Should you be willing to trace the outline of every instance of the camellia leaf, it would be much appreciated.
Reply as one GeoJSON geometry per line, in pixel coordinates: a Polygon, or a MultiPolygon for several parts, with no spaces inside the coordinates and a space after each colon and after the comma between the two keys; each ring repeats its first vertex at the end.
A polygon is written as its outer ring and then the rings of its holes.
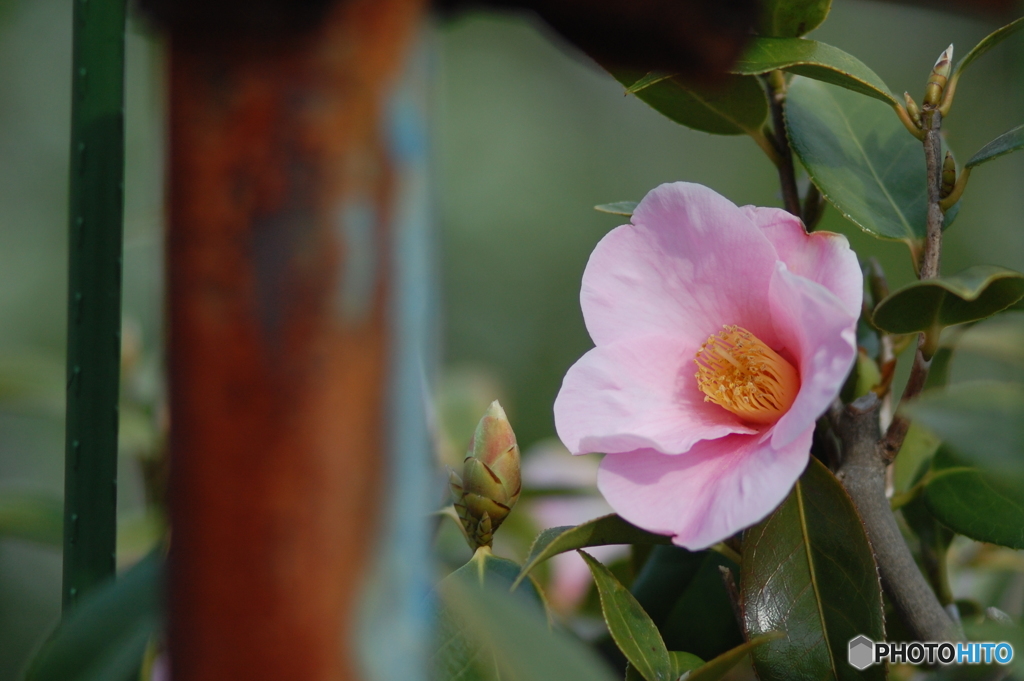
{"type": "Polygon", "coordinates": [[[969,159],[965,167],[971,168],[1001,156],[1024,148],[1024,125],[1020,125],[1004,133],[987,144],[969,159]]]}
{"type": "MultiPolygon", "coordinates": [[[[674,680],[686,673],[695,670],[705,663],[698,657],[689,653],[668,651],[671,672],[669,678],[674,680]]],[[[631,662],[627,663],[625,681],[643,681],[644,677],[631,662]]]]}
{"type": "Polygon", "coordinates": [[[1024,481],[1024,385],[989,381],[974,381],[954,384],[943,390],[923,393],[918,399],[900,408],[912,419],[927,427],[958,453],[968,464],[996,475],[1005,480],[1024,481]]]}
{"type": "Polygon", "coordinates": [[[8,489],[0,491],[0,538],[8,537],[20,539],[55,547],[61,547],[63,542],[63,502],[58,496],[8,489]]]}
{"type": "Polygon", "coordinates": [[[779,639],[784,635],[780,632],[772,632],[772,633],[756,637],[714,658],[692,672],[687,676],[686,681],[716,681],[721,678],[737,664],[743,660],[752,650],[773,640],[779,639]]]}
{"type": "MultiPolygon", "coordinates": [[[[924,238],[927,218],[927,189],[924,153],[920,141],[908,133],[890,108],[880,102],[845,89],[799,76],[789,86],[786,105],[786,119],[793,148],[814,183],[825,197],[848,219],[874,236],[914,243],[924,238]]],[[[957,210],[956,205],[946,212],[946,226],[951,223],[957,210]]]]}
{"type": "Polygon", "coordinates": [[[1018,549],[1024,549],[1024,485],[1015,485],[996,475],[984,473],[976,468],[968,466],[946,447],[941,447],[933,459],[928,481],[924,489],[924,499],[929,511],[948,528],[973,539],[1018,549]]]}
{"type": "Polygon", "coordinates": [[[461,580],[445,580],[438,588],[443,611],[449,613],[452,620],[464,623],[462,630],[469,639],[469,644],[477,649],[491,664],[482,675],[435,675],[435,681],[513,680],[546,681],[615,681],[604,662],[584,644],[560,631],[550,629],[542,613],[505,589],[495,585],[482,586],[461,580]]]}
{"type": "Polygon", "coordinates": [[[125,679],[138,672],[150,637],[158,630],[161,620],[161,585],[163,569],[162,551],[155,551],[126,572],[89,594],[66,615],[33,659],[25,676],[25,681],[79,681],[101,679],[125,679]]]}
{"type": "Polygon", "coordinates": [[[615,514],[597,518],[577,526],[562,526],[547,529],[540,533],[531,546],[529,553],[515,582],[515,587],[539,564],[557,554],[588,547],[618,544],[671,544],[670,537],[651,533],[636,527],[615,514]]]}
{"type": "Polygon", "coordinates": [[[610,634],[631,665],[648,681],[674,681],[679,675],[673,673],[674,666],[661,635],[654,623],[630,592],[624,587],[605,566],[582,550],[578,552],[591,570],[600,599],[602,612],[610,634]]]}
{"type": "Polygon", "coordinates": [[[745,532],[740,586],[744,623],[749,639],[775,630],[785,632],[786,636],[754,649],[751,654],[760,681],[806,679],[885,679],[885,667],[873,666],[859,672],[847,662],[848,642],[860,634],[875,640],[884,640],[882,593],[874,558],[863,526],[848,495],[829,470],[812,456],[808,467],[784,502],[768,518],[745,532]]]}
{"type": "Polygon", "coordinates": [[[975,353],[1024,368],[1024,313],[1009,311],[969,329],[957,340],[957,348],[963,351],[975,353]]]}
{"type": "Polygon", "coordinates": [[[956,65],[952,73],[952,78],[958,78],[961,72],[977,59],[1007,38],[1024,28],[1024,17],[1022,17],[998,29],[987,36],[971,49],[956,65]]]}
{"type": "Polygon", "coordinates": [[[687,83],[675,75],[653,74],[644,74],[633,71],[613,70],[611,74],[633,94],[659,112],[675,122],[691,128],[715,134],[730,135],[747,134],[758,135],[768,115],[768,104],[763,90],[755,77],[732,75],[712,87],[687,83]]]}
{"type": "Polygon", "coordinates": [[[702,559],[682,594],[672,604],[660,628],[664,639],[670,648],[694,653],[704,659],[712,659],[741,644],[744,639],[728,592],[723,581],[722,567],[728,569],[732,575],[738,574],[739,566],[715,551],[705,551],[698,554],[702,559]]]}
{"type": "Polygon", "coordinates": [[[1010,306],[1024,296],[1024,275],[1007,269],[991,265],[977,265],[947,277],[916,281],[894,292],[878,304],[871,316],[875,325],[889,333],[905,334],[984,319],[1010,306]]]}
{"type": "Polygon", "coordinates": [[[813,40],[788,37],[757,37],[752,39],[747,49],[731,69],[734,73],[746,75],[762,74],[779,69],[842,87],[895,106],[898,102],[882,79],[858,59],[838,48],[813,40]]]}
{"type": "Polygon", "coordinates": [[[631,217],[638,203],[634,201],[620,201],[606,204],[601,204],[594,206],[594,209],[601,212],[629,217],[631,217]]]}
{"type": "Polygon", "coordinates": [[[829,14],[832,0],[763,0],[755,31],[762,36],[797,37],[806,34],[819,26],[829,14]]]}

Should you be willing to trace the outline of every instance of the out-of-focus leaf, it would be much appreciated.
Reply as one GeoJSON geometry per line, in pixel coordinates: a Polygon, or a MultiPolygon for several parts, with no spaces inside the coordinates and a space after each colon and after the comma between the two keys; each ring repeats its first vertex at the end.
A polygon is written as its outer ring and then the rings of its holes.
{"type": "Polygon", "coordinates": [[[722,567],[727,568],[734,574],[738,574],[738,565],[715,551],[706,551],[696,555],[703,555],[700,563],[683,593],[673,604],[661,627],[663,637],[670,649],[685,650],[707,660],[712,659],[743,643],[743,637],[728,593],[723,582],[722,567]]]}
{"type": "Polygon", "coordinates": [[[1019,366],[1024,367],[1024,314],[1014,311],[1008,311],[992,319],[968,329],[957,341],[956,346],[959,350],[975,353],[1000,361],[1019,366]]]}
{"type": "Polygon", "coordinates": [[[978,58],[993,48],[1007,38],[1024,28],[1024,17],[1022,17],[998,29],[987,36],[976,45],[958,62],[952,72],[951,77],[955,78],[959,77],[960,73],[978,58]]]}
{"type": "Polygon", "coordinates": [[[662,628],[673,607],[690,586],[708,555],[707,551],[693,552],[678,546],[654,546],[649,557],[633,582],[631,589],[633,594],[658,627],[662,628]]]}
{"type": "Polygon", "coordinates": [[[676,76],[651,76],[633,71],[612,70],[612,75],[630,91],[657,111],[677,123],[695,129],[715,134],[730,135],[758,133],[766,120],[768,113],[768,104],[763,90],[755,77],[732,75],[727,77],[720,83],[713,86],[697,85],[686,82],[676,76]]]}
{"type": "Polygon", "coordinates": [[[732,68],[734,73],[746,75],[757,75],[779,69],[844,88],[879,100],[893,107],[897,102],[882,79],[858,59],[836,47],[813,40],[791,37],[759,37],[753,39],[744,53],[732,68]]]}
{"type": "Polygon", "coordinates": [[[66,615],[33,659],[25,676],[25,681],[101,681],[126,679],[137,673],[150,637],[158,630],[161,620],[161,589],[163,558],[160,551],[155,551],[125,573],[89,594],[66,615]]]}
{"type": "Polygon", "coordinates": [[[910,489],[923,465],[933,456],[942,441],[928,430],[916,422],[912,422],[899,452],[893,464],[893,476],[894,490],[899,493],[910,489]]]}
{"type": "MultiPolygon", "coordinates": [[[[614,677],[603,662],[585,645],[560,631],[549,629],[543,614],[504,589],[470,583],[460,580],[445,581],[438,587],[444,610],[452,620],[462,623],[459,630],[482,657],[492,662],[482,675],[452,673],[434,676],[435,681],[466,681],[480,679],[510,681],[613,681],[614,677]]],[[[439,631],[441,647],[446,645],[445,631],[439,631]]]]}
{"type": "Polygon", "coordinates": [[[740,588],[745,628],[749,639],[773,631],[785,632],[786,636],[751,651],[755,667],[760,681],[787,680],[796,678],[833,679],[885,679],[885,668],[876,666],[860,672],[847,663],[848,642],[861,633],[874,640],[884,640],[882,594],[874,559],[864,528],[848,495],[831,473],[812,456],[809,466],[781,506],[768,518],[745,532],[740,588]]]}
{"type": "Polygon", "coordinates": [[[695,670],[687,677],[686,681],[716,681],[721,678],[737,664],[749,655],[752,650],[773,640],[779,639],[784,635],[780,632],[759,636],[716,657],[695,670]]]}
{"type": "Polygon", "coordinates": [[[622,586],[607,568],[584,551],[579,551],[592,573],[600,598],[602,612],[610,634],[631,665],[648,681],[674,681],[679,675],[673,673],[674,666],[664,642],[655,624],[628,590],[622,586]]]}
{"type": "MultiPolygon", "coordinates": [[[[971,624],[966,622],[964,627],[968,640],[982,642],[1007,642],[1013,647],[1014,657],[1009,667],[1014,679],[1024,678],[1024,656],[1020,653],[1024,648],[1024,628],[1017,624],[1005,624],[988,620],[971,624]]],[[[1007,670],[1007,666],[999,665],[993,665],[996,669],[1007,670]]],[[[985,678],[1004,678],[1001,673],[997,675],[988,676],[985,678]]]]}
{"type": "MultiPolygon", "coordinates": [[[[698,657],[689,653],[683,652],[675,652],[669,651],[668,655],[670,663],[671,673],[669,678],[673,680],[677,679],[682,675],[696,669],[702,665],[703,661],[698,657]]],[[[625,680],[628,681],[643,681],[644,677],[632,663],[627,663],[625,680]]]]}
{"type": "Polygon", "coordinates": [[[650,533],[631,524],[614,514],[597,518],[577,526],[563,526],[547,529],[540,533],[534,541],[515,584],[517,585],[540,563],[560,553],[589,547],[619,544],[669,544],[672,540],[667,536],[650,533]]]}
{"type": "Polygon", "coordinates": [[[947,447],[939,449],[932,461],[930,480],[924,488],[924,499],[930,512],[942,523],[956,532],[976,540],[1005,546],[1016,549],[1024,549],[1024,485],[1017,485],[964,464],[947,447]]]}
{"type": "Polygon", "coordinates": [[[916,400],[902,408],[911,419],[918,421],[942,439],[968,464],[1007,480],[1024,481],[1024,385],[989,381],[955,383],[944,390],[924,393],[916,400]]]}
{"type": "Polygon", "coordinates": [[[968,160],[965,167],[971,168],[1003,155],[1019,150],[1024,149],[1024,124],[1004,133],[987,144],[968,160]]]}
{"type": "Polygon", "coordinates": [[[634,201],[620,201],[606,204],[601,204],[594,206],[594,209],[601,212],[629,217],[631,217],[638,203],[634,201]]]}
{"type": "Polygon", "coordinates": [[[992,265],[977,265],[950,276],[939,278],[916,281],[892,293],[875,308],[872,317],[876,326],[891,333],[905,334],[984,319],[1008,307],[1024,296],[1024,275],[1010,270],[992,265]]]}
{"type": "MultiPolygon", "coordinates": [[[[836,86],[806,78],[793,78],[788,91],[786,110],[788,129],[794,150],[820,192],[848,219],[873,236],[912,243],[925,237],[927,211],[926,172],[923,148],[920,142],[906,131],[890,107],[876,100],[836,86]]],[[[956,205],[946,212],[946,226],[951,223],[957,210],[956,205]]]]}
{"type": "Polygon", "coordinates": [[[806,34],[820,25],[827,18],[831,5],[831,0],[763,0],[755,31],[762,36],[797,37],[806,34]]]}
{"type": "Polygon", "coordinates": [[[58,496],[10,489],[4,490],[0,489],[0,539],[8,537],[21,539],[60,548],[63,541],[63,502],[58,496]]]}

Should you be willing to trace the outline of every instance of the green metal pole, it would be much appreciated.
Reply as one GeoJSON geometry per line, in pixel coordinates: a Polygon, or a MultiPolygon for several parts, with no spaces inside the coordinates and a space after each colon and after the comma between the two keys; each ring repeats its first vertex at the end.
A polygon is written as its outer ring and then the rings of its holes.
{"type": "Polygon", "coordinates": [[[115,573],[117,444],[120,355],[124,159],[124,64],[125,0],[74,0],[72,117],[69,200],[69,282],[63,580],[62,599],[65,610],[87,590],[115,573]]]}

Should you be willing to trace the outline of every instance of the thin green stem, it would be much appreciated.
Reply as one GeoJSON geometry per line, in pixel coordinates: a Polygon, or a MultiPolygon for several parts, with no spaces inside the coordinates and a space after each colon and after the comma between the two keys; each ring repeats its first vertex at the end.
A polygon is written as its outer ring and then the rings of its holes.
{"type": "Polygon", "coordinates": [[[71,147],[69,195],[69,282],[63,583],[62,598],[65,609],[90,588],[114,574],[116,539],[116,496],[123,222],[124,138],[124,60],[125,0],[74,0],[71,147]]]}

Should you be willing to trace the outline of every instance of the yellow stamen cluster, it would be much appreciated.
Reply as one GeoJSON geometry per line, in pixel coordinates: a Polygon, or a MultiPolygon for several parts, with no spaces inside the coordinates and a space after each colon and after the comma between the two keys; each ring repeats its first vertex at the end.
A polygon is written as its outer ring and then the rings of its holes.
{"type": "Polygon", "coordinates": [[[793,366],[754,335],[742,327],[725,325],[721,333],[708,337],[694,359],[699,371],[695,374],[699,387],[706,396],[705,400],[719,405],[746,421],[758,424],[774,423],[788,410],[796,398],[800,384],[798,373],[793,366]]]}

